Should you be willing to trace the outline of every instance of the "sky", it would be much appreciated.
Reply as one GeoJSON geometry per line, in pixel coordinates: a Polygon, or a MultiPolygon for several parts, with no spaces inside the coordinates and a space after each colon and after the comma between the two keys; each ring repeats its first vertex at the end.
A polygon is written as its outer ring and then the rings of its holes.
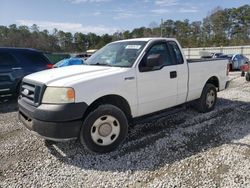
{"type": "Polygon", "coordinates": [[[8,25],[13,24],[30,26],[33,24],[37,24],[40,30],[48,29],[51,33],[54,28],[68,32],[76,33],[77,32],[87,33],[92,32],[101,35],[106,33],[111,34],[118,31],[130,30],[144,26],[148,27],[154,23],[160,24],[162,18],[164,20],[170,19],[175,20],[181,20],[188,19],[191,21],[200,21],[207,16],[210,11],[217,7],[226,8],[238,7],[246,4],[250,4],[250,0],[169,0],[0,0],[0,25],[8,26],[8,25]]]}

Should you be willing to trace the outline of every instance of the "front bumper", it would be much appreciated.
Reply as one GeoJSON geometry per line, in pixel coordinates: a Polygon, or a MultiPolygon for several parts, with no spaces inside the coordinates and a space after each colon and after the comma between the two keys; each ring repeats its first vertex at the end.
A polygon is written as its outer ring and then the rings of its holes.
{"type": "Polygon", "coordinates": [[[77,138],[79,134],[82,123],[82,117],[88,106],[86,103],[59,104],[42,104],[37,107],[31,105],[25,102],[22,98],[18,100],[19,111],[19,115],[18,113],[19,118],[26,128],[35,133],[47,139],[52,140],[67,140],[77,138]]]}

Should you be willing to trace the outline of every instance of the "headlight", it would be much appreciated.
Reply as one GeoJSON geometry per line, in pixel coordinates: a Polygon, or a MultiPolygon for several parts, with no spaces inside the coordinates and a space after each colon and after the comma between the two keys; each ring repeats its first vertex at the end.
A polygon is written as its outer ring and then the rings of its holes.
{"type": "Polygon", "coordinates": [[[50,103],[54,104],[63,103],[71,103],[75,102],[75,92],[73,88],[69,88],[51,87],[47,87],[45,91],[43,96],[42,103],[50,103]]]}

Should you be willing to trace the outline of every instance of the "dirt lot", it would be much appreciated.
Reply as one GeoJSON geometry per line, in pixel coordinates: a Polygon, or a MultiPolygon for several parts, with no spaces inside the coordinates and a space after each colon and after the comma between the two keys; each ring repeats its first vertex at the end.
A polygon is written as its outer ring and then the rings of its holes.
{"type": "Polygon", "coordinates": [[[218,94],[219,99],[215,110],[206,114],[201,114],[190,108],[186,108],[177,113],[141,124],[137,124],[130,131],[129,136],[124,145],[118,150],[108,154],[102,155],[89,154],[75,141],[63,143],[47,143],[26,131],[17,120],[16,101],[1,102],[0,108],[0,187],[186,187],[250,187],[250,83],[245,82],[244,78],[239,77],[241,73],[235,72],[231,74],[232,82],[230,88],[218,94]]]}

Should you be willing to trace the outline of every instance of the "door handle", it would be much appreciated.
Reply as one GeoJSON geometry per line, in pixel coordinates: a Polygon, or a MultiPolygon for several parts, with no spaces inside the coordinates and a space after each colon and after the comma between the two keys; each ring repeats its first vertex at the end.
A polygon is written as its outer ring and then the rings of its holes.
{"type": "Polygon", "coordinates": [[[130,80],[134,80],[136,78],[134,77],[125,77],[124,80],[126,81],[130,80]]]}
{"type": "Polygon", "coordinates": [[[12,70],[21,70],[23,68],[19,67],[13,67],[12,70]]]}
{"type": "Polygon", "coordinates": [[[170,78],[172,79],[177,77],[177,71],[171,71],[170,74],[170,78]]]}

